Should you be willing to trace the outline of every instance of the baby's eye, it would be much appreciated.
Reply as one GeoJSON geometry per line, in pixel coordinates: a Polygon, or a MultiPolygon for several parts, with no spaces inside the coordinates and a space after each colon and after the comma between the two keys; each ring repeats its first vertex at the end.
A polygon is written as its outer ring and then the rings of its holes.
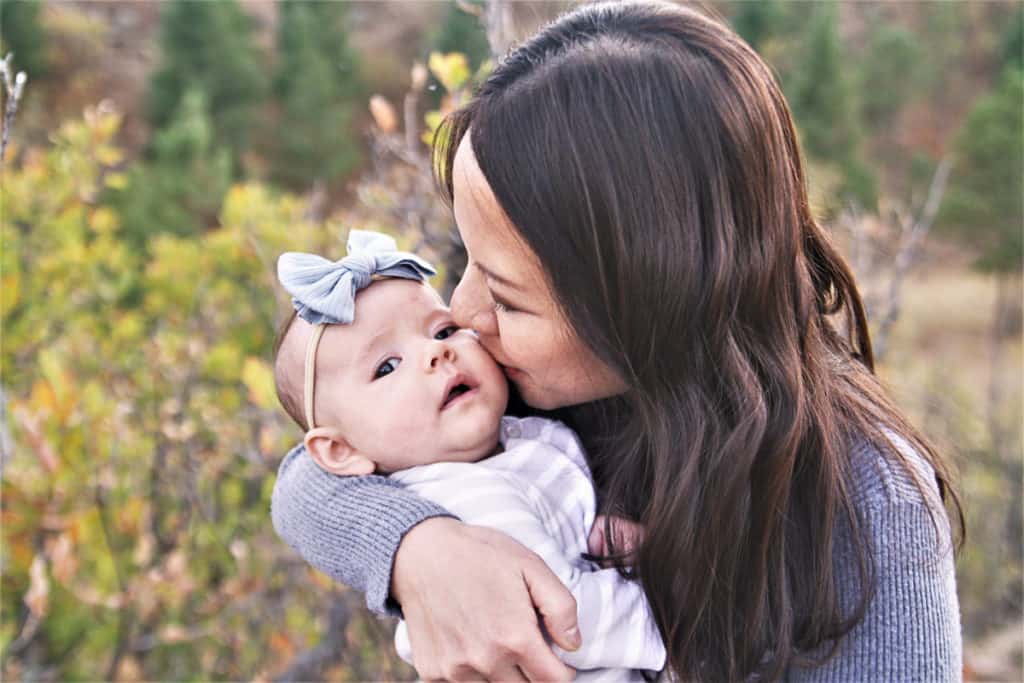
{"type": "Polygon", "coordinates": [[[435,340],[442,340],[446,339],[450,337],[457,332],[460,328],[455,325],[451,325],[446,327],[434,335],[435,340]]]}
{"type": "Polygon", "coordinates": [[[396,357],[392,357],[385,360],[375,371],[373,379],[377,379],[390,374],[396,370],[402,359],[396,357]]]}

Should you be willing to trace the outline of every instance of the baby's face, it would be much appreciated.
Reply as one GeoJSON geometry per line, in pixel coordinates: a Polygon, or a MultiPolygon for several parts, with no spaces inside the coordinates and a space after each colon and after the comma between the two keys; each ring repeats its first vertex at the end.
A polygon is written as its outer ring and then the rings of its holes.
{"type": "Polygon", "coordinates": [[[338,426],[352,446],[386,472],[439,461],[475,461],[492,453],[497,442],[499,423],[507,404],[508,386],[503,373],[470,330],[458,328],[436,290],[424,283],[398,279],[378,280],[357,295],[354,323],[346,325],[329,325],[325,331],[317,352],[316,385],[317,424],[338,426]]]}

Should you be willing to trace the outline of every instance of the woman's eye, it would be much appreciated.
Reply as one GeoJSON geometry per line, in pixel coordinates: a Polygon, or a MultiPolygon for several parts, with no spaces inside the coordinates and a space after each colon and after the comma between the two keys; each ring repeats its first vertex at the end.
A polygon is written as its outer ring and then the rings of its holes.
{"type": "Polygon", "coordinates": [[[460,328],[454,325],[451,325],[444,328],[440,331],[435,334],[434,337],[437,340],[443,340],[448,338],[455,334],[460,328]]]}
{"type": "Polygon", "coordinates": [[[377,379],[390,374],[396,370],[401,361],[402,360],[396,357],[392,357],[385,360],[375,371],[373,379],[377,379]]]}
{"type": "Polygon", "coordinates": [[[513,312],[515,309],[508,305],[501,302],[495,300],[493,308],[495,312],[500,313],[506,313],[513,312]]]}

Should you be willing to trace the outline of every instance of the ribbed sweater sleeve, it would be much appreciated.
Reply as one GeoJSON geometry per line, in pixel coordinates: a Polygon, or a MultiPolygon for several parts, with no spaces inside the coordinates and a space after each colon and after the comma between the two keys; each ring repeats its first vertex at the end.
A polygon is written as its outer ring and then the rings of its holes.
{"type": "MultiPolygon", "coordinates": [[[[960,617],[955,582],[953,550],[949,524],[940,503],[931,468],[910,448],[900,447],[909,468],[865,445],[852,454],[854,503],[870,546],[877,587],[863,621],[841,640],[835,656],[819,667],[806,669],[791,667],[785,679],[798,682],[853,681],[906,681],[939,682],[962,680],[960,617]],[[923,497],[911,480],[915,478],[927,488],[923,497]]],[[[849,527],[841,527],[836,548],[837,580],[844,611],[851,614],[861,593],[849,527]]]]}
{"type": "Polygon", "coordinates": [[[437,516],[451,516],[444,508],[404,489],[400,484],[382,476],[341,477],[321,470],[300,444],[289,452],[280,465],[271,500],[271,516],[276,533],[312,566],[338,581],[365,593],[367,607],[372,611],[400,616],[398,605],[388,598],[393,561],[403,536],[420,521],[437,516]]]}

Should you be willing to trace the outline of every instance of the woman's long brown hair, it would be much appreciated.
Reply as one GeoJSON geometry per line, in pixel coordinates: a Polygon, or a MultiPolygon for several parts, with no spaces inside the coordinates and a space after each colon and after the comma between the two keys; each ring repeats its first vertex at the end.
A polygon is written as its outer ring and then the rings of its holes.
{"type": "MultiPolygon", "coordinates": [[[[899,460],[903,457],[886,436],[897,433],[932,465],[943,500],[950,498],[962,530],[962,515],[944,462],[887,398],[876,379],[865,313],[852,274],[810,213],[794,124],[778,84],[767,65],[729,28],[686,8],[653,3],[587,5],[566,15],[505,56],[469,104],[447,118],[437,137],[436,168],[441,188],[451,200],[454,152],[467,132],[480,167],[507,217],[541,260],[565,315],[579,337],[631,387],[622,397],[572,409],[569,418],[586,442],[605,508],[642,522],[647,532],[634,564],[667,647],[670,667],[685,680],[737,680],[753,674],[777,679],[789,664],[834,652],[840,638],[862,619],[875,586],[869,545],[850,491],[850,452],[860,440],[899,460]],[[840,527],[851,540],[860,587],[853,610],[841,604],[835,560],[840,527]]],[[[918,480],[922,494],[934,484],[918,480]]],[[[935,524],[949,522],[936,510],[935,524]]]]}

